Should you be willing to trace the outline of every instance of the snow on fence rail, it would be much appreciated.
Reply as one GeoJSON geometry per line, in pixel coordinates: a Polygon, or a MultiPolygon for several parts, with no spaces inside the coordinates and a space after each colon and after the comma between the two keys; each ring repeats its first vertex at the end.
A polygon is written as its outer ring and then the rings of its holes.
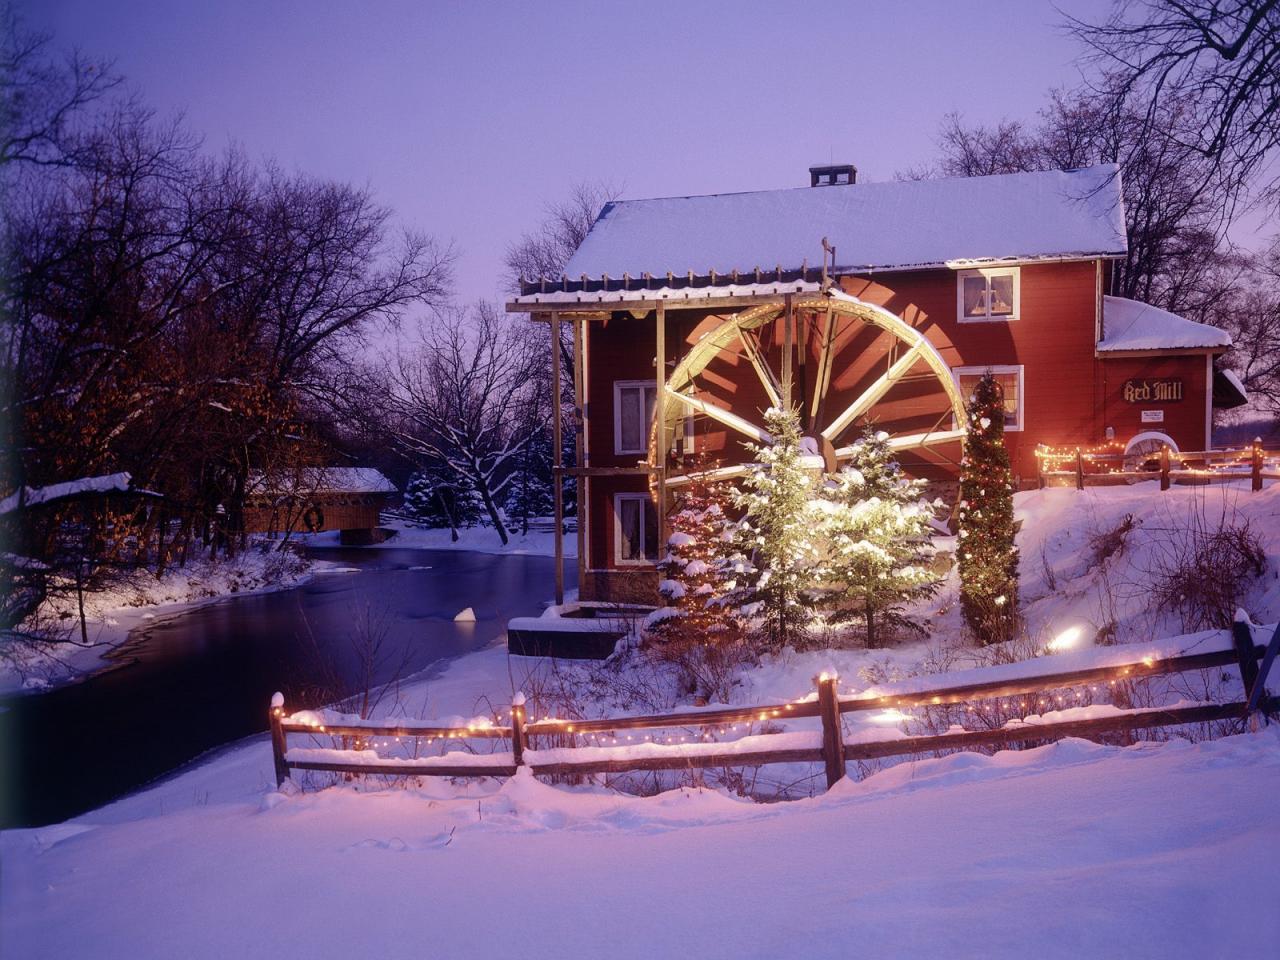
{"type": "Polygon", "coordinates": [[[1036,451],[1039,488],[1072,483],[1081,491],[1087,486],[1108,485],[1133,481],[1159,479],[1161,491],[1169,490],[1171,484],[1198,485],[1249,478],[1253,492],[1262,490],[1263,479],[1280,480],[1280,451],[1264,451],[1258,438],[1248,448],[1178,452],[1163,444],[1158,453],[1111,452],[1081,449],[1054,449],[1041,445],[1036,451]]]}
{"type": "Polygon", "coordinates": [[[1268,646],[1255,644],[1252,625],[1242,618],[1230,631],[1215,632],[1194,642],[1143,647],[1141,656],[1124,648],[1106,648],[1089,657],[1071,653],[936,677],[922,677],[850,697],[838,697],[835,676],[815,677],[816,697],[791,703],[580,720],[527,720],[523,695],[513,698],[510,724],[430,725],[412,720],[394,723],[344,718],[334,724],[309,711],[286,718],[282,693],[271,700],[270,725],[277,784],[282,786],[292,770],[413,776],[487,777],[512,776],[524,765],[537,774],[588,774],[749,766],[801,762],[823,762],[828,788],[844,776],[847,762],[941,751],[1054,740],[1209,721],[1272,716],[1280,699],[1266,695],[1265,684],[1280,645],[1280,624],[1274,630],[1268,646]],[[1178,704],[1163,707],[1126,709],[1105,705],[1088,708],[1090,715],[1059,721],[1013,720],[1001,728],[871,740],[843,738],[841,714],[955,704],[1086,685],[1117,682],[1232,665],[1240,669],[1246,698],[1239,702],[1178,704]],[[820,718],[821,730],[752,735],[730,742],[633,743],[620,746],[530,746],[534,738],[674,727],[712,727],[793,718],[820,718]],[[383,757],[372,747],[377,738],[445,740],[502,739],[510,741],[511,751],[484,755],[459,752],[420,758],[383,757]],[[352,749],[288,748],[289,734],[329,735],[354,739],[352,749]],[[920,690],[923,681],[936,684],[920,690]]]}

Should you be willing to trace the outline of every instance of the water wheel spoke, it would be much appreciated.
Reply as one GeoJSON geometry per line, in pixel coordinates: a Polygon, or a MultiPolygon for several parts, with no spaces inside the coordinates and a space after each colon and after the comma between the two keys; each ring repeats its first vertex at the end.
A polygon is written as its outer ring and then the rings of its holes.
{"type": "Polygon", "coordinates": [[[712,482],[738,478],[749,474],[755,468],[753,464],[748,463],[689,474],[675,475],[667,478],[666,483],[668,487],[679,486],[687,484],[697,480],[712,482]]]}
{"type": "MultiPolygon", "coordinates": [[[[947,430],[945,431],[936,431],[891,437],[888,441],[888,446],[895,452],[912,449],[916,449],[963,439],[966,431],[960,430],[947,430]]],[[[852,445],[836,449],[836,456],[838,460],[850,459],[853,455],[856,447],[852,445]]]]}
{"type": "Polygon", "coordinates": [[[773,407],[781,407],[782,403],[780,386],[775,375],[767,363],[760,348],[759,342],[756,336],[752,331],[745,330],[738,326],[738,334],[745,354],[752,365],[773,407]]]}
{"type": "Polygon", "coordinates": [[[833,352],[834,334],[836,323],[832,312],[829,308],[825,313],[825,322],[822,337],[817,370],[815,376],[815,386],[808,427],[812,431],[821,418],[826,397],[829,391],[833,361],[833,352]]]}
{"type": "Polygon", "coordinates": [[[773,438],[764,430],[742,417],[720,406],[690,395],[681,393],[667,386],[666,391],[667,395],[694,410],[702,413],[745,435],[760,444],[770,444],[773,438]]]}
{"type": "Polygon", "coordinates": [[[905,374],[920,356],[920,345],[917,343],[904,354],[828,425],[822,432],[822,436],[833,441],[858,417],[875,405],[894,384],[905,374]]]}

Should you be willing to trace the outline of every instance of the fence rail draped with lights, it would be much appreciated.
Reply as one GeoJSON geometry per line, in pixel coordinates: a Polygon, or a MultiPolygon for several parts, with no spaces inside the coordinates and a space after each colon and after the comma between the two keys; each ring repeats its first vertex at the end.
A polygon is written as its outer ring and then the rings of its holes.
{"type": "Polygon", "coordinates": [[[1280,645],[1280,625],[1266,647],[1255,643],[1250,624],[1237,622],[1233,627],[1231,648],[1159,658],[1148,655],[1130,662],[957,685],[876,697],[838,697],[835,676],[815,677],[816,698],[783,704],[583,720],[527,720],[524,699],[518,694],[512,705],[510,725],[433,726],[410,721],[390,723],[384,721],[302,722],[284,715],[284,697],[277,693],[271,701],[270,726],[277,784],[282,786],[292,770],[405,776],[510,777],[523,765],[536,774],[567,775],[760,766],[779,763],[822,762],[828,788],[844,776],[847,762],[909,755],[1093,736],[1192,723],[1274,716],[1280,698],[1267,696],[1265,684],[1280,645]],[[960,704],[1087,685],[1112,683],[1233,665],[1242,673],[1244,701],[1130,709],[1103,716],[1052,722],[1021,722],[997,728],[846,743],[841,726],[841,714],[960,704]],[[726,742],[699,740],[669,745],[646,743],[642,755],[620,748],[574,745],[541,750],[531,747],[533,738],[561,738],[640,729],[722,727],[780,719],[815,718],[821,719],[821,734],[764,734],[726,742]],[[510,741],[510,752],[486,754],[451,753],[413,759],[379,757],[373,748],[379,738],[386,741],[500,739],[510,741]],[[289,734],[351,738],[350,749],[289,749],[289,734]]]}
{"type": "Polygon", "coordinates": [[[1261,491],[1264,479],[1280,480],[1280,451],[1263,449],[1259,439],[1247,447],[1204,451],[1175,451],[1163,444],[1158,452],[1124,452],[1123,446],[1117,443],[1091,448],[1058,448],[1040,445],[1036,450],[1039,487],[1074,485],[1077,489],[1145,480],[1160,480],[1160,490],[1168,490],[1171,485],[1199,485],[1234,480],[1250,479],[1252,491],[1261,491]]]}

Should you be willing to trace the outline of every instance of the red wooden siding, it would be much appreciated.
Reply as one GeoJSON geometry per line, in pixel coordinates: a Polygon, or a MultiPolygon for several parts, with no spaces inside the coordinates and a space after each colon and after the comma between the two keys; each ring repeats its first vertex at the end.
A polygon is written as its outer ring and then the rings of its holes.
{"type": "MultiPolygon", "coordinates": [[[[1145,429],[1166,432],[1185,450],[1205,446],[1206,361],[1203,355],[1146,359],[1098,359],[1095,355],[1097,266],[1095,261],[1021,266],[1020,271],[1020,314],[1017,320],[963,323],[957,319],[957,273],[947,270],[915,271],[841,280],[846,292],[891,311],[927,335],[949,367],[1023,366],[1023,430],[1006,435],[1015,474],[1027,485],[1036,478],[1035,444],[1092,445],[1102,441],[1109,426],[1122,441],[1145,429]],[[1125,379],[1182,377],[1185,400],[1165,406],[1165,423],[1142,425],[1139,411],[1152,407],[1126,404],[1119,395],[1125,379]]],[[[590,466],[634,465],[642,455],[614,455],[613,382],[654,379],[655,320],[618,313],[612,320],[588,322],[587,418],[590,466]]],[[[835,368],[824,414],[827,421],[857,397],[888,366],[892,336],[861,322],[843,321],[837,331],[835,368]]],[[[952,428],[949,406],[931,371],[920,361],[909,376],[892,388],[874,410],[878,426],[897,434],[952,428]]],[[[749,362],[737,346],[716,357],[696,379],[699,395],[757,422],[770,401],[749,362]]],[[[588,570],[613,567],[613,494],[647,489],[644,477],[592,479],[588,517],[588,570]]],[[[741,462],[747,456],[741,435],[702,415],[695,419],[695,450],[722,464],[741,462]]],[[[702,311],[672,311],[667,318],[668,364],[673,363],[722,319],[702,311]]],[[[799,339],[806,361],[794,367],[797,400],[805,397],[803,412],[808,413],[820,350],[822,317],[801,317],[799,339]]],[[[959,443],[901,455],[904,465],[917,475],[954,476],[959,443]]],[[[781,324],[772,324],[760,331],[762,347],[774,371],[781,374],[781,324]]],[[[855,439],[861,425],[853,424],[837,440],[837,446],[855,439]]],[[[598,589],[613,590],[602,580],[598,589]]]]}

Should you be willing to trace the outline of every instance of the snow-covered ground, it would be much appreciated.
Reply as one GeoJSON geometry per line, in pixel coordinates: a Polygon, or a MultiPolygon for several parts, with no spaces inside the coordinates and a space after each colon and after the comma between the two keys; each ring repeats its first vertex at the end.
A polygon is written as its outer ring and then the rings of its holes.
{"type": "Polygon", "coordinates": [[[1265,957],[1280,949],[1280,917],[1265,901],[1280,880],[1280,831],[1265,799],[1280,795],[1280,733],[1274,729],[1195,745],[1180,741],[1116,749],[1075,741],[990,757],[965,754],[899,766],[808,800],[764,806],[711,790],[681,789],[641,799],[594,788],[552,787],[524,775],[508,783],[365,792],[343,787],[289,797],[272,791],[269,744],[261,737],[152,790],[64,825],[3,834],[0,933],[7,955],[30,958],[257,957],[567,957],[986,956],[1265,957]]]}
{"type": "MultiPolygon", "coordinates": [[[[518,554],[550,557],[554,555],[554,537],[550,529],[531,529],[528,534],[521,534],[518,529],[511,531],[506,546],[502,543],[498,534],[492,527],[482,526],[463,528],[458,531],[459,538],[455,543],[448,528],[424,528],[402,520],[393,520],[383,525],[398,532],[395,537],[367,549],[405,549],[460,550],[492,554],[518,554]]],[[[338,531],[328,531],[323,533],[297,536],[302,541],[313,547],[340,547],[338,531]]],[[[570,532],[563,537],[565,556],[576,557],[576,533],[570,532]]]]}
{"type": "Polygon", "coordinates": [[[292,588],[331,564],[305,560],[292,553],[264,552],[255,546],[228,559],[192,558],[185,567],[173,567],[160,579],[145,571],[115,580],[111,585],[84,594],[87,646],[81,640],[78,608],[74,594],[64,594],[46,603],[38,614],[41,621],[67,632],[71,643],[35,644],[0,638],[5,647],[0,658],[0,694],[26,689],[35,690],[101,668],[132,630],[148,621],[175,616],[201,605],[227,598],[292,588]]]}
{"type": "MultiPolygon", "coordinates": [[[[255,737],[151,789],[65,824],[0,837],[0,942],[17,957],[56,957],[91,950],[98,957],[605,956],[1003,956],[1270,957],[1280,950],[1280,916],[1266,906],[1264,893],[1280,880],[1280,829],[1267,800],[1280,794],[1280,731],[1270,729],[1197,743],[1175,740],[1123,748],[1068,741],[1037,749],[873,765],[824,794],[820,778],[787,793],[805,798],[771,805],[689,785],[644,798],[593,786],[553,786],[533,780],[337,785],[321,774],[303,791],[276,792],[268,739],[255,737]]],[[[1280,620],[1280,484],[1256,495],[1240,485],[1160,491],[1144,486],[1019,493],[1023,590],[1033,641],[1013,650],[977,651],[957,643],[953,583],[928,607],[933,638],[885,650],[843,649],[777,654],[743,669],[725,697],[731,703],[786,702],[811,695],[814,674],[836,670],[842,694],[918,687],[921,673],[983,666],[1071,637],[1060,663],[1115,662],[1132,649],[1192,648],[1222,640],[1222,631],[1191,633],[1172,612],[1152,611],[1149,584],[1175,530],[1224,516],[1249,523],[1266,553],[1268,572],[1244,589],[1239,602],[1259,623],[1280,620]]],[[[533,718],[571,708],[589,716],[690,704],[662,670],[630,662],[571,664],[508,657],[501,641],[405,688],[393,713],[448,722],[493,715],[525,691],[533,718]]],[[[849,715],[849,739],[893,736],[902,726],[849,715]]],[[[813,721],[770,724],[803,737],[813,721]]]]}

